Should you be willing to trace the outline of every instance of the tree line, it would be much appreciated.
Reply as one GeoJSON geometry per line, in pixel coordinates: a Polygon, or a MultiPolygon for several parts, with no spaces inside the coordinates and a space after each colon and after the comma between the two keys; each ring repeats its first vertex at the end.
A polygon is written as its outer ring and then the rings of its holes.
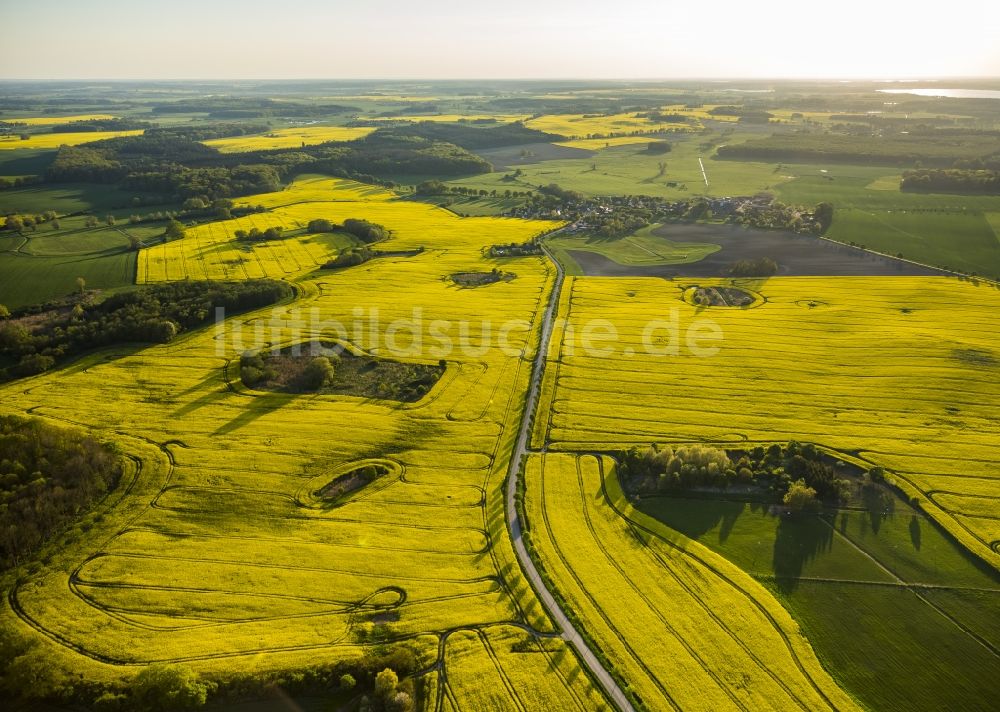
{"type": "MultiPolygon", "coordinates": [[[[677,448],[652,446],[645,448],[634,447],[620,455],[622,481],[627,490],[636,494],[647,494],[703,488],[724,489],[733,486],[754,487],[768,498],[798,509],[814,509],[824,502],[835,505],[848,501],[851,495],[851,481],[840,476],[827,457],[814,444],[791,441],[786,444],[773,444],[767,447],[761,446],[731,455],[724,449],[703,445],[682,446],[677,448]]],[[[869,475],[873,481],[882,476],[880,468],[873,468],[879,471],[869,475]]]]}
{"type": "Polygon", "coordinates": [[[1000,170],[938,169],[921,169],[903,172],[900,184],[900,190],[910,192],[932,192],[966,194],[1000,195],[1000,170]]]}
{"type": "MultiPolygon", "coordinates": [[[[102,301],[91,301],[88,295],[18,310],[0,321],[0,362],[12,364],[0,369],[0,381],[33,375],[48,370],[58,363],[91,349],[122,343],[168,343],[179,333],[202,325],[215,318],[216,308],[222,308],[229,315],[259,308],[291,296],[291,286],[281,281],[261,279],[241,282],[190,281],[153,285],[113,295],[102,301]]],[[[80,279],[81,293],[84,285],[80,279]]]]}

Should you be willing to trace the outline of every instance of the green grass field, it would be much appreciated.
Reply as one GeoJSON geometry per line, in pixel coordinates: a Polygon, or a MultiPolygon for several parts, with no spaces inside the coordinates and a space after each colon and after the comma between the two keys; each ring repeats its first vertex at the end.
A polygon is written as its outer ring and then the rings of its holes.
{"type": "Polygon", "coordinates": [[[46,232],[44,226],[26,238],[11,236],[0,238],[0,303],[12,308],[42,302],[69,294],[78,288],[77,279],[82,276],[88,289],[112,289],[135,284],[137,253],[128,249],[128,240],[119,232],[106,228],[74,231],[46,232]]]}
{"type": "Polygon", "coordinates": [[[830,672],[872,710],[902,705],[911,710],[988,709],[987,701],[1000,694],[997,680],[987,672],[997,663],[987,646],[1000,649],[998,630],[978,631],[977,620],[991,621],[1000,603],[1000,575],[972,558],[927,518],[896,496],[891,499],[890,513],[843,510],[827,517],[789,518],[774,515],[767,505],[732,501],[659,497],[642,499],[640,509],[683,534],[707,545],[762,581],[793,612],[830,672]],[[927,675],[913,676],[904,673],[919,666],[927,675]],[[912,584],[943,587],[931,589],[907,587],[912,584]],[[945,687],[937,683],[942,678],[953,682],[945,687]],[[930,659],[925,653],[930,648],[937,651],[930,659]]]}
{"type": "Polygon", "coordinates": [[[975,273],[1000,280],[1000,240],[987,217],[978,212],[934,212],[903,210],[870,211],[859,209],[841,209],[836,212],[833,224],[827,234],[830,238],[845,242],[855,242],[884,253],[897,254],[929,264],[975,273]]]}
{"type": "MultiPolygon", "coordinates": [[[[515,181],[503,181],[504,171],[452,181],[455,185],[491,190],[528,190],[550,183],[592,195],[638,194],[686,200],[696,195],[723,196],[772,192],[783,202],[812,206],[825,201],[834,203],[837,212],[827,237],[847,243],[852,242],[880,251],[939,267],[946,267],[1000,278],[1000,241],[989,217],[1000,213],[1000,197],[903,193],[898,188],[899,171],[891,168],[844,165],[773,164],[711,159],[714,148],[702,149],[703,135],[669,137],[674,150],[662,156],[648,155],[641,144],[626,144],[598,150],[592,157],[552,160],[520,165],[523,175],[515,181]],[[697,158],[701,157],[709,180],[706,187],[697,158]],[[660,161],[667,162],[666,174],[658,178],[660,161]]],[[[724,140],[733,144],[749,136],[737,133],[724,140]]],[[[502,209],[497,204],[486,205],[484,212],[502,209]]]]}
{"type": "Polygon", "coordinates": [[[563,266],[567,274],[582,276],[582,270],[568,251],[573,250],[598,253],[619,264],[633,266],[646,266],[683,264],[697,261],[719,250],[719,246],[700,243],[679,243],[651,234],[661,225],[653,224],[622,238],[606,238],[594,235],[581,234],[573,235],[561,234],[548,239],[544,242],[563,266]]]}

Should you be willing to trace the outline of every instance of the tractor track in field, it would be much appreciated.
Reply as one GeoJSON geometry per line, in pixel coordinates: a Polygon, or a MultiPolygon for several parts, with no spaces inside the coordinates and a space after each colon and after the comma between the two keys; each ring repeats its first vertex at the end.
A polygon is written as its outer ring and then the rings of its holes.
{"type": "MultiPolygon", "coordinates": [[[[537,594],[544,608],[562,631],[562,637],[576,650],[578,658],[615,706],[624,712],[636,712],[619,685],[569,619],[547,587],[529,553],[523,538],[522,526],[516,503],[516,496],[522,462],[527,454],[534,416],[540,399],[542,381],[564,278],[564,269],[543,244],[542,250],[555,266],[556,276],[542,320],[541,331],[533,360],[526,401],[510,461],[507,476],[505,504],[507,526],[513,548],[523,571],[537,594]]],[[[548,235],[558,234],[558,229],[548,235]]]]}

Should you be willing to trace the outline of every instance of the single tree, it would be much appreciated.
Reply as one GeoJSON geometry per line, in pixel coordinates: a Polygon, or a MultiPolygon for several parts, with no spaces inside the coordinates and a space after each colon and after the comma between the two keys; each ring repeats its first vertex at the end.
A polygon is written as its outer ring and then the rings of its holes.
{"type": "Polygon", "coordinates": [[[783,503],[791,512],[816,512],[820,507],[820,503],[817,498],[815,489],[807,485],[802,478],[791,483],[788,490],[783,498],[783,503]]]}
{"type": "Polygon", "coordinates": [[[171,218],[166,227],[164,235],[167,240],[175,240],[184,238],[186,233],[184,225],[175,219],[171,218]]]}

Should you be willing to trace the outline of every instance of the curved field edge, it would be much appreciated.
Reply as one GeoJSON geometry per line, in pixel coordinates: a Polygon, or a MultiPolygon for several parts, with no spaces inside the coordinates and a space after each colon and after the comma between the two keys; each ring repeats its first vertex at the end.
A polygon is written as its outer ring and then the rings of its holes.
{"type": "MultiPolygon", "coordinates": [[[[296,298],[145,349],[108,349],[87,355],[66,368],[3,387],[3,410],[39,415],[92,430],[148,461],[140,487],[100,525],[73,541],[57,538],[58,554],[20,582],[13,597],[19,616],[7,609],[3,619],[39,639],[49,657],[95,680],[117,680],[154,659],[189,660],[196,670],[224,674],[238,664],[251,670],[299,668],[317,660],[359,656],[372,645],[344,634],[370,631],[370,624],[356,625],[345,615],[387,606],[390,580],[415,574],[405,614],[390,643],[412,648],[423,666],[435,665],[441,637],[454,629],[502,624],[523,626],[541,640],[553,629],[519,567],[504,524],[503,482],[526,397],[531,360],[538,348],[538,317],[552,287],[553,267],[540,257],[519,261],[519,280],[494,289],[453,293],[439,276],[483,264],[483,249],[509,231],[511,239],[528,239],[547,222],[463,220],[438,209],[425,211],[426,223],[451,229],[438,256],[378,262],[360,269],[295,278],[296,298]],[[505,319],[523,315],[526,329],[514,338],[518,353],[501,355],[496,348],[451,362],[440,387],[406,408],[370,399],[254,396],[232,386],[231,368],[241,349],[229,342],[232,331],[266,323],[274,340],[287,340],[306,309],[319,309],[323,319],[351,316],[344,288],[360,302],[398,310],[402,295],[442,317],[505,319]],[[305,479],[372,456],[396,458],[405,470],[399,481],[359,496],[326,523],[294,507],[294,496],[305,479]],[[294,590],[314,577],[343,575],[351,590],[330,589],[340,602],[320,592],[294,590]],[[176,648],[155,644],[207,626],[236,635],[188,637],[176,648]],[[398,569],[385,574],[390,549],[399,546],[409,559],[427,558],[422,572],[400,557],[398,569]],[[210,573],[229,571],[246,556],[247,582],[210,573]],[[247,597],[262,570],[274,579],[256,599],[247,597]],[[365,547],[339,540],[345,535],[365,537],[365,547]],[[330,417],[339,422],[336,439],[328,439],[330,417]],[[428,591],[450,575],[441,595],[428,591]],[[433,569],[438,560],[456,572],[433,569]],[[319,627],[302,622],[319,614],[319,627]],[[312,628],[325,628],[325,639],[318,639],[312,628]],[[256,635],[266,650],[250,644],[256,635]]],[[[422,227],[400,225],[399,240],[429,240],[422,227]]],[[[371,203],[346,194],[354,215],[371,203]]],[[[474,332],[471,345],[478,350],[481,337],[474,332]]],[[[573,675],[582,672],[572,654],[573,675]]]]}
{"type": "Polygon", "coordinates": [[[533,553],[561,597],[569,602],[633,699],[646,709],[755,709],[764,706],[787,709],[857,709],[855,702],[828,676],[792,617],[768,591],[729,561],[631,508],[617,482],[610,459],[570,454],[533,455],[526,462],[525,506],[533,553]],[[570,486],[561,481],[576,471],[585,490],[570,498],[564,488],[551,495],[545,490],[570,486]],[[687,599],[669,598],[666,586],[687,599]],[[770,636],[761,635],[762,625],[773,632],[770,636]]]}
{"type": "MultiPolygon", "coordinates": [[[[838,278],[776,277],[755,286],[768,301],[760,308],[747,311],[706,308],[703,314],[724,328],[725,340],[714,358],[674,357],[676,367],[665,371],[636,344],[636,356],[626,359],[617,354],[602,361],[581,356],[562,359],[547,439],[552,450],[616,449],[656,442],[706,442],[722,447],[742,447],[745,443],[800,440],[856,454],[860,463],[883,466],[899,489],[979,559],[1000,571],[1000,529],[992,518],[977,516],[984,505],[998,501],[989,444],[998,424],[987,405],[997,386],[988,373],[996,372],[997,356],[988,326],[998,297],[992,286],[945,277],[838,278]],[[946,477],[955,482],[983,482],[980,507],[951,510],[934,499],[935,481],[946,477]],[[733,400],[755,403],[753,408],[731,410],[733,400]],[[819,374],[825,387],[817,390],[811,383],[819,374]],[[658,403],[658,398],[669,399],[669,408],[658,403]]],[[[679,305],[682,320],[701,315],[675,296],[681,282],[628,279],[569,278],[573,293],[569,321],[577,327],[589,318],[609,318],[617,327],[624,346],[638,342],[638,313],[665,303],[679,305]],[[626,293],[638,295],[634,302],[623,304],[626,293]]],[[[722,280],[703,280],[705,284],[725,284],[722,280]]]]}

